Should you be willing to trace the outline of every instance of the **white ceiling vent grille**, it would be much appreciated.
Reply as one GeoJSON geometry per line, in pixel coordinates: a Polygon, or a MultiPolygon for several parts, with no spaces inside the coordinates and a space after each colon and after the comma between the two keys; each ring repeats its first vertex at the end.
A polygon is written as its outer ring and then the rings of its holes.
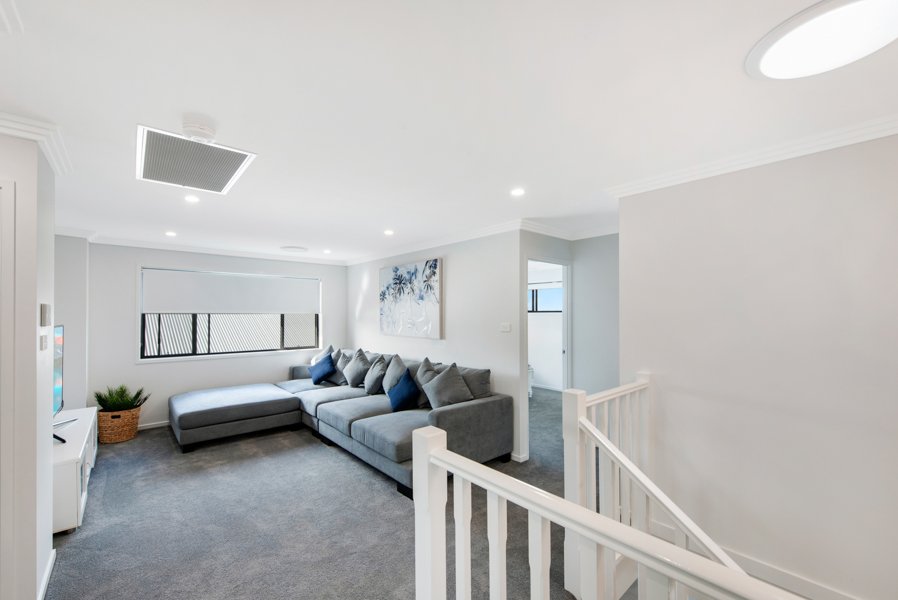
{"type": "Polygon", "coordinates": [[[137,163],[137,178],[139,179],[222,194],[226,194],[255,158],[254,154],[208,142],[197,141],[184,136],[143,126],[138,126],[137,163]]]}

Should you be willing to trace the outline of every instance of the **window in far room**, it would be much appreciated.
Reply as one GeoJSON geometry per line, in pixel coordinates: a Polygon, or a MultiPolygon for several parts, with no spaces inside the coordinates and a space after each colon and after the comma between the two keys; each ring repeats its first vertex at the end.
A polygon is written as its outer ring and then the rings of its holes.
{"type": "Polygon", "coordinates": [[[320,281],[315,279],[280,276],[203,272],[148,268],[142,268],[141,276],[140,358],[148,359],[315,348],[319,345],[320,281]]]}
{"type": "Polygon", "coordinates": [[[563,308],[563,287],[545,287],[538,284],[528,289],[528,312],[562,312],[563,308]]]}

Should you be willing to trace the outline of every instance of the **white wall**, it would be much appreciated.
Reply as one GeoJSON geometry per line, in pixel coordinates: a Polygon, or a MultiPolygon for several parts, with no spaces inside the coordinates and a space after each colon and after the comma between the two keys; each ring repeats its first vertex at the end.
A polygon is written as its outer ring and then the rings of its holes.
{"type": "Polygon", "coordinates": [[[654,372],[658,386],[653,423],[655,430],[655,472],[659,485],[723,546],[853,597],[871,600],[894,597],[894,543],[898,536],[898,468],[898,275],[898,136],[886,138],[627,198],[621,202],[621,374],[629,381],[640,368],[654,372]]]}
{"type": "Polygon", "coordinates": [[[572,257],[572,325],[571,355],[572,367],[572,387],[592,393],[619,385],[619,280],[618,234],[578,240],[571,243],[572,257]]]}
{"type": "Polygon", "coordinates": [[[307,361],[314,351],[290,351],[182,359],[139,360],[138,272],[141,266],[205,270],[224,272],[277,274],[320,278],[322,282],[321,332],[326,344],[342,345],[346,339],[346,267],[145,249],[131,247],[91,244],[89,263],[89,338],[88,393],[124,383],[132,388],[143,387],[152,395],[141,412],[141,425],[166,423],[168,419],[167,399],[173,394],[201,388],[260,382],[275,382],[287,379],[289,366],[307,361]]]}
{"type": "Polygon", "coordinates": [[[350,346],[418,359],[426,356],[435,361],[455,362],[463,366],[491,369],[493,391],[514,396],[516,425],[514,455],[517,460],[525,459],[528,445],[526,388],[521,396],[522,372],[520,362],[520,314],[523,283],[518,268],[520,239],[519,232],[510,232],[353,266],[348,268],[348,340],[350,346]],[[443,339],[432,340],[382,335],[379,330],[379,314],[378,287],[380,269],[427,258],[442,258],[443,339]],[[500,332],[500,323],[511,324],[511,333],[500,332]]]}
{"type": "Polygon", "coordinates": [[[14,337],[14,356],[2,356],[5,365],[15,373],[14,385],[3,387],[2,405],[4,414],[13,417],[0,424],[0,446],[3,450],[0,473],[0,488],[3,500],[0,510],[0,556],[3,575],[0,590],[5,597],[26,599],[39,597],[46,584],[52,564],[52,468],[51,464],[52,360],[52,328],[39,325],[39,303],[53,303],[53,270],[54,178],[48,164],[40,154],[36,143],[0,135],[0,180],[15,182],[15,242],[14,307],[13,322],[3,321],[3,335],[14,337]],[[47,338],[47,348],[42,350],[39,343],[42,336],[47,338]]]}
{"type": "Polygon", "coordinates": [[[64,395],[65,409],[82,408],[86,406],[89,395],[87,382],[88,368],[88,339],[87,335],[88,299],[89,244],[86,239],[66,236],[55,236],[55,246],[54,325],[64,325],[64,395]]]}
{"type": "Polygon", "coordinates": [[[563,363],[562,359],[563,339],[562,333],[563,327],[563,313],[554,312],[528,313],[528,352],[527,359],[529,364],[534,370],[534,376],[533,385],[553,390],[561,390],[563,386],[563,363]]]}

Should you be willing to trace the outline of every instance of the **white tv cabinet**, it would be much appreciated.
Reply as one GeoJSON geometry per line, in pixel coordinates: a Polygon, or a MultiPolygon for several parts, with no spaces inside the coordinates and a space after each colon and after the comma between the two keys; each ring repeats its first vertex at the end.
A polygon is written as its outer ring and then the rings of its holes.
{"type": "Polygon", "coordinates": [[[60,411],[53,420],[55,424],[75,417],[75,421],[53,428],[53,432],[66,440],[65,444],[54,439],[53,456],[53,532],[70,531],[81,525],[86,504],[89,478],[96,459],[97,447],[97,407],[60,411]]]}

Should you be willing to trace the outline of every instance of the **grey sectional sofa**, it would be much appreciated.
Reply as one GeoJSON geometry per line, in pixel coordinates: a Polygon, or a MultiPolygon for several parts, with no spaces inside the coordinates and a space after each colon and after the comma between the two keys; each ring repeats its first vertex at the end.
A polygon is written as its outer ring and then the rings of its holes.
{"type": "MultiPolygon", "coordinates": [[[[298,365],[290,368],[290,379],[274,384],[259,384],[193,391],[169,398],[171,427],[182,448],[203,441],[278,426],[304,424],[314,430],[323,441],[337,445],[396,480],[400,491],[410,496],[412,481],[412,430],[430,425],[446,430],[449,449],[479,462],[497,459],[509,460],[513,442],[513,409],[511,396],[493,393],[489,386],[489,370],[457,367],[472,390],[473,399],[432,409],[416,375],[422,362],[402,358],[420,391],[418,408],[393,412],[389,397],[384,393],[369,394],[365,388],[336,383],[342,376],[314,385],[309,371],[310,365],[298,365]]],[[[441,374],[449,366],[437,364],[433,368],[441,374]]],[[[365,353],[372,363],[377,354],[365,353]]],[[[393,360],[391,355],[383,355],[386,361],[393,360]]]]}

